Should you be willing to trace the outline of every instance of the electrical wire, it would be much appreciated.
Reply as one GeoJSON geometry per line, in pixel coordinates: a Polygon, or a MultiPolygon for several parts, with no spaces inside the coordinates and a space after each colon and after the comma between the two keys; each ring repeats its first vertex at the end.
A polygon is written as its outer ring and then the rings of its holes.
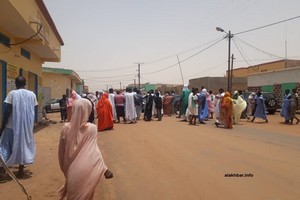
{"type": "Polygon", "coordinates": [[[42,25],[42,24],[38,22],[33,22],[35,23],[39,25],[40,25],[38,30],[37,33],[36,33],[28,38],[20,42],[16,43],[8,44],[11,45],[19,45],[24,43],[30,40],[39,34],[40,34],[41,31],[43,26],[42,25]]]}
{"type": "Polygon", "coordinates": [[[241,56],[242,56],[245,62],[247,63],[249,67],[252,67],[252,64],[249,63],[240,49],[236,43],[234,39],[233,41],[234,43],[241,56]]]}
{"type": "Polygon", "coordinates": [[[125,69],[136,67],[136,65],[132,65],[130,66],[125,67],[121,67],[110,69],[96,70],[79,70],[73,69],[79,72],[98,72],[111,71],[115,71],[125,69]]]}
{"type": "Polygon", "coordinates": [[[244,31],[236,33],[233,35],[237,35],[246,33],[257,30],[271,26],[279,24],[285,22],[290,21],[295,19],[300,18],[300,16],[295,16],[297,17],[293,17],[288,19],[282,20],[278,22],[273,23],[259,27],[244,31]]]}
{"type": "MultiPolygon", "coordinates": [[[[218,38],[206,43],[199,45],[196,46],[186,50],[180,52],[172,55],[167,56],[150,61],[143,63],[143,65],[147,65],[151,64],[168,59],[177,55],[183,54],[189,52],[198,48],[201,47],[205,46],[211,43],[219,40],[221,38],[218,38]]],[[[132,68],[136,67],[136,65],[133,65],[125,67],[120,67],[111,69],[95,70],[79,70],[73,69],[76,70],[78,72],[100,72],[111,71],[115,71],[125,69],[132,68]]],[[[179,63],[174,64],[176,65],[179,63]]]]}
{"type": "MultiPolygon", "coordinates": [[[[225,39],[227,37],[222,37],[221,39],[216,42],[215,42],[207,47],[196,53],[186,58],[179,62],[180,63],[182,63],[201,53],[205,51],[213,46],[217,44],[221,41],[225,39]]],[[[178,63],[174,63],[176,64],[173,64],[162,69],[151,72],[145,73],[142,74],[146,75],[156,73],[163,71],[170,68],[178,65],[178,63]]]]}
{"type": "Polygon", "coordinates": [[[87,78],[90,79],[99,79],[110,78],[114,78],[128,76],[133,76],[134,75],[135,76],[137,74],[125,74],[125,75],[111,76],[103,77],[99,77],[87,78]]]}
{"type": "Polygon", "coordinates": [[[159,58],[155,60],[149,61],[144,63],[144,65],[155,63],[157,62],[171,58],[175,56],[189,52],[199,48],[200,47],[202,47],[212,43],[219,40],[221,38],[216,38],[218,39],[215,39],[209,42],[207,42],[203,44],[198,45],[194,47],[188,49],[175,54],[160,58],[159,58]]]}
{"type": "Polygon", "coordinates": [[[236,39],[237,39],[247,45],[257,50],[266,54],[270,56],[276,57],[282,59],[284,58],[267,52],[256,47],[250,44],[243,40],[238,37],[233,38],[236,39]]]}

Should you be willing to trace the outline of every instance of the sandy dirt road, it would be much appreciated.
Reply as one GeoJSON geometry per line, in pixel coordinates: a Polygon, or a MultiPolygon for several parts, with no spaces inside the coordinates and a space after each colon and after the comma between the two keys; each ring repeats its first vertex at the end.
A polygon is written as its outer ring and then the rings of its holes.
{"type": "MultiPolygon", "coordinates": [[[[208,121],[206,125],[191,126],[174,117],[164,117],[162,121],[154,121],[148,122],[140,121],[136,124],[116,124],[114,130],[99,133],[98,139],[100,148],[107,165],[114,173],[114,178],[110,180],[101,179],[94,199],[109,200],[180,200],[184,199],[195,200],[300,200],[300,125],[285,125],[279,122],[284,120],[277,114],[270,115],[268,124],[259,121],[252,123],[241,119],[241,125],[237,125],[231,130],[216,128],[213,121],[208,121]]],[[[57,199],[57,191],[64,182],[64,178],[59,168],[57,156],[58,140],[62,123],[57,123],[48,126],[36,132],[35,136],[37,148],[36,163],[25,168],[33,175],[21,181],[34,200],[49,199],[57,199]]],[[[24,195],[13,180],[0,185],[0,200],[26,199],[24,195]]],[[[52,120],[59,121],[59,113],[54,113],[49,115],[52,120]]]]}

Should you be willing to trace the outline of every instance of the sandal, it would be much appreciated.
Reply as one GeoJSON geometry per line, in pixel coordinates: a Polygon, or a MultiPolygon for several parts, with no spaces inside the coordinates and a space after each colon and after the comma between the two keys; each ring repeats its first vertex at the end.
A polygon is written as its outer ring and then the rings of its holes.
{"type": "Polygon", "coordinates": [[[9,180],[7,180],[7,175],[5,172],[4,174],[0,174],[0,183],[5,183],[9,180]]]}
{"type": "Polygon", "coordinates": [[[104,174],[105,178],[108,179],[114,178],[113,177],[113,173],[109,170],[107,169],[104,174]]]}

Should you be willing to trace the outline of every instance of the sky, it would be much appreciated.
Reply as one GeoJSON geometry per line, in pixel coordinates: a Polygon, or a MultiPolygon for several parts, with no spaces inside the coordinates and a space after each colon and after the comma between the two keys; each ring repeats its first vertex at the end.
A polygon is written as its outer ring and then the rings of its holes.
{"type": "Polygon", "coordinates": [[[42,66],[48,67],[72,69],[82,78],[91,91],[112,88],[118,89],[134,83],[138,84],[138,63],[140,63],[140,83],[148,83],[183,84],[194,78],[224,76],[228,67],[228,48],[229,44],[228,35],[230,30],[232,35],[230,52],[234,55],[233,68],[246,67],[262,63],[285,59],[300,59],[300,0],[294,0],[154,0],[112,0],[108,1],[100,0],[43,0],[64,42],[61,51],[61,61],[57,63],[47,62],[42,66]],[[216,31],[216,27],[221,27],[225,32],[216,31]],[[272,24],[288,19],[292,20],[273,25],[272,24]]]}

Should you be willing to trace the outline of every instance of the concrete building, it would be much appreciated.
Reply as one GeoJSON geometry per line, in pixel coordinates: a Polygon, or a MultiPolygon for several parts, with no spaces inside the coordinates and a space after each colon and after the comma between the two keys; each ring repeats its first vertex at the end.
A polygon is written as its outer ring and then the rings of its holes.
{"type": "Polygon", "coordinates": [[[42,68],[43,82],[43,92],[44,96],[43,101],[44,103],[48,101],[50,99],[57,98],[61,98],[64,93],[68,98],[70,95],[71,90],[75,90],[78,94],[82,94],[84,86],[83,87],[83,82],[79,76],[75,71],[68,69],[54,68],[44,67],[42,68]]]}
{"type": "Polygon", "coordinates": [[[251,74],[255,74],[265,72],[272,72],[284,69],[297,67],[300,66],[300,60],[287,60],[283,59],[285,60],[281,60],[270,62],[264,63],[252,66],[239,68],[234,69],[232,73],[233,75],[233,77],[246,77],[251,74]]]}
{"type": "MultiPolygon", "coordinates": [[[[208,90],[212,90],[214,94],[217,93],[218,93],[219,89],[222,88],[225,90],[227,89],[227,85],[228,79],[227,77],[200,77],[202,78],[190,79],[189,82],[189,88],[197,88],[200,90],[202,86],[206,88],[208,90]]],[[[246,90],[247,88],[247,77],[233,77],[232,80],[232,91],[239,90],[246,90]]]]}
{"type": "Polygon", "coordinates": [[[1,90],[0,93],[1,104],[0,109],[0,124],[2,121],[2,117],[4,110],[4,106],[3,102],[8,92],[15,89],[14,80],[17,76],[22,75],[27,79],[27,89],[32,90],[37,96],[39,104],[39,108],[36,115],[36,121],[41,118],[42,104],[42,98],[43,94],[41,89],[43,84],[42,65],[45,62],[59,62],[61,59],[61,52],[60,50],[64,43],[56,28],[54,23],[42,0],[28,0],[24,1],[8,0],[1,0],[0,9],[0,74],[1,78],[0,85],[1,90]]]}
{"type": "Polygon", "coordinates": [[[266,72],[248,75],[248,90],[251,91],[256,91],[260,90],[262,91],[273,92],[278,99],[279,103],[280,104],[281,104],[285,89],[290,89],[288,90],[292,91],[292,89],[297,88],[298,90],[298,95],[300,91],[300,64],[299,67],[288,68],[279,70],[272,72],[266,72]]]}

